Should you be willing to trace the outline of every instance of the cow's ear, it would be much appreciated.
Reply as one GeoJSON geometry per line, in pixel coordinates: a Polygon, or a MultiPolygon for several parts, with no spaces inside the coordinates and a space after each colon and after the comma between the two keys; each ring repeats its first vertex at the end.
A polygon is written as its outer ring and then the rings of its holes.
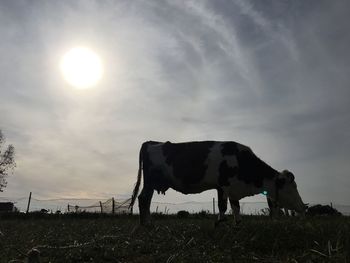
{"type": "Polygon", "coordinates": [[[280,189],[285,185],[286,179],[284,178],[277,178],[276,183],[277,188],[280,189]]]}

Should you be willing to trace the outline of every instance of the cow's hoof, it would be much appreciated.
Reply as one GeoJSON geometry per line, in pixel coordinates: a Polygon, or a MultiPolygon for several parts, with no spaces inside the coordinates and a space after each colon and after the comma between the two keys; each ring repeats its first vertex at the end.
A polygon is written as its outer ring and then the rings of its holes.
{"type": "Polygon", "coordinates": [[[240,220],[236,220],[235,222],[235,226],[239,226],[240,225],[242,221],[240,220]]]}
{"type": "Polygon", "coordinates": [[[223,219],[222,219],[215,221],[215,227],[216,227],[225,222],[227,222],[227,219],[225,218],[223,219]]]}
{"type": "Polygon", "coordinates": [[[140,222],[140,227],[146,228],[150,229],[154,227],[154,225],[152,221],[147,221],[143,222],[140,222]]]}
{"type": "Polygon", "coordinates": [[[148,232],[154,228],[154,224],[153,224],[149,222],[150,223],[142,223],[141,225],[141,223],[137,225],[132,229],[131,234],[132,235],[138,234],[141,233],[148,232]]]}

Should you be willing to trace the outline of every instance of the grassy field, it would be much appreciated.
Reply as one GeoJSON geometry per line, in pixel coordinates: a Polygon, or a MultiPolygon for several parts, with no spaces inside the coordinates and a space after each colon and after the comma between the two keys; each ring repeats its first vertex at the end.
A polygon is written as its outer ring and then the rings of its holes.
{"type": "Polygon", "coordinates": [[[0,262],[25,262],[28,251],[33,248],[39,249],[41,262],[172,262],[345,262],[350,262],[350,217],[319,217],[271,219],[263,216],[243,216],[243,222],[238,226],[233,226],[231,220],[216,227],[212,216],[193,216],[181,219],[174,216],[154,216],[154,226],[150,228],[138,227],[138,216],[87,216],[83,217],[65,216],[47,216],[43,217],[0,218],[0,262]]]}

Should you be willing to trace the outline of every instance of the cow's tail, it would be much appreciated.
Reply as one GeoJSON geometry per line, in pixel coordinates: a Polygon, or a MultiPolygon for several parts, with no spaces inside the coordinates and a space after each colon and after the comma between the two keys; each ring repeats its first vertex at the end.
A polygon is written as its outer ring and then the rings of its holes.
{"type": "Polygon", "coordinates": [[[129,208],[132,208],[136,200],[137,194],[138,194],[141,181],[142,174],[143,158],[143,153],[145,145],[146,144],[143,144],[140,150],[139,157],[139,166],[137,178],[137,181],[134,188],[132,195],[131,202],[129,206],[129,208]]]}

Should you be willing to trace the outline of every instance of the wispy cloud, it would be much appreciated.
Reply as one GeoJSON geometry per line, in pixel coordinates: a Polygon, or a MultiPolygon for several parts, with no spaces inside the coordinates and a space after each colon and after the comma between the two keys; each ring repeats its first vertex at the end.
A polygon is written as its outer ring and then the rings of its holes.
{"type": "MultiPolygon", "coordinates": [[[[347,191],[348,152],[350,120],[347,113],[350,105],[348,83],[349,70],[348,47],[350,43],[347,21],[348,4],[344,2],[310,1],[276,2],[234,1],[214,1],[103,1],[61,1],[53,3],[0,2],[0,81],[0,96],[1,128],[10,142],[16,145],[18,164],[15,175],[9,179],[8,194],[18,195],[33,190],[45,196],[71,196],[75,193],[92,197],[115,193],[126,194],[130,192],[135,179],[138,151],[141,143],[148,139],[178,141],[211,139],[239,141],[249,145],[265,160],[278,169],[288,168],[294,170],[304,198],[315,200],[324,198],[324,188],[331,184],[326,197],[337,202],[348,200],[347,191]],[[88,45],[101,55],[105,66],[105,76],[98,88],[84,91],[73,90],[63,80],[58,69],[58,62],[63,53],[74,45],[88,45]],[[334,170],[334,178],[328,175],[334,170]]],[[[170,194],[167,200],[174,198],[175,194],[170,194]]]]}

